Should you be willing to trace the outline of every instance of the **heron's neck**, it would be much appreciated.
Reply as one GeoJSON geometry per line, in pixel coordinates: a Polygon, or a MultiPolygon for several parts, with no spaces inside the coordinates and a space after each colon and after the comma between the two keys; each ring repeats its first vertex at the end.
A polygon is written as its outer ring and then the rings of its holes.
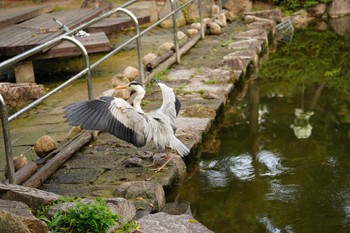
{"type": "Polygon", "coordinates": [[[133,106],[135,109],[136,110],[139,112],[144,113],[144,112],[141,107],[141,102],[145,95],[145,91],[137,91],[137,93],[133,101],[133,106]]]}

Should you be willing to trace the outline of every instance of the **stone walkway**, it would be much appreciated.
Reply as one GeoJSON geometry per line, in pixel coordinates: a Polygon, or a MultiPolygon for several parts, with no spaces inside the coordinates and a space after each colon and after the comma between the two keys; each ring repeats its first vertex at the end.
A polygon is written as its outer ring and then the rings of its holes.
{"type": "MultiPolygon", "coordinates": [[[[275,23],[271,20],[265,20],[264,23],[253,23],[247,26],[242,22],[234,22],[229,24],[220,35],[211,35],[200,41],[183,57],[181,63],[172,66],[163,81],[175,90],[182,104],[182,108],[177,121],[178,128],[176,132],[177,137],[191,149],[190,157],[198,156],[200,152],[200,146],[203,136],[208,132],[217,116],[221,112],[237,82],[244,77],[246,73],[258,69],[259,57],[264,54],[269,44],[268,35],[273,34],[275,23]]],[[[63,195],[89,197],[110,197],[121,196],[134,201],[137,210],[148,212],[161,210],[165,203],[164,187],[169,187],[186,174],[186,166],[182,158],[176,158],[168,165],[168,169],[157,173],[145,166],[164,153],[154,150],[153,144],[139,149],[119,140],[107,133],[101,133],[98,138],[73,156],[62,167],[43,183],[41,189],[63,195]]],[[[64,121],[62,107],[66,105],[86,98],[84,81],[79,81],[75,84],[58,93],[24,118],[16,120],[16,127],[11,131],[14,144],[14,154],[20,153],[42,135],[48,134],[57,140],[63,142],[70,128],[64,121]]],[[[147,104],[143,107],[146,111],[160,106],[161,97],[156,85],[152,84],[146,96],[147,104]]],[[[110,88],[110,81],[105,83],[99,82],[94,86],[95,96],[105,90],[110,88]]]]}

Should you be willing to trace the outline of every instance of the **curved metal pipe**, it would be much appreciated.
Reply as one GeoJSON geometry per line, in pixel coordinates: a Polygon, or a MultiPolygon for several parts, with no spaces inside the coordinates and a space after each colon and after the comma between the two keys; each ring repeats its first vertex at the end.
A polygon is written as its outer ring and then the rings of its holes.
{"type": "Polygon", "coordinates": [[[137,17],[130,11],[126,9],[122,8],[119,8],[115,11],[121,11],[125,13],[130,16],[133,20],[134,21],[137,34],[137,45],[138,59],[138,63],[139,69],[141,76],[141,83],[144,84],[145,82],[145,77],[143,65],[142,60],[142,52],[141,37],[140,33],[139,24],[137,17]]]}
{"type": "Polygon", "coordinates": [[[87,80],[88,96],[89,100],[93,99],[92,79],[91,69],[90,67],[89,56],[87,51],[83,44],[78,40],[73,37],[67,36],[63,36],[62,39],[70,42],[76,45],[81,49],[83,57],[84,57],[85,65],[88,70],[87,73],[87,80]]]}

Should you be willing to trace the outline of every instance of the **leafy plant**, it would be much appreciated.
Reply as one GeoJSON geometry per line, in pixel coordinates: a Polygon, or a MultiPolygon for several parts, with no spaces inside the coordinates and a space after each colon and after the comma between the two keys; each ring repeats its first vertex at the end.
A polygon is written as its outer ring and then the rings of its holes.
{"type": "Polygon", "coordinates": [[[86,203],[76,202],[75,208],[69,208],[67,214],[62,211],[57,211],[51,219],[46,220],[52,232],[60,233],[71,232],[98,233],[106,232],[109,228],[115,225],[115,221],[119,220],[119,216],[111,212],[111,210],[107,207],[106,203],[103,199],[99,198],[92,203],[86,203]]]}
{"type": "Polygon", "coordinates": [[[127,233],[134,232],[136,230],[140,229],[140,227],[136,221],[135,220],[131,220],[133,221],[130,221],[117,230],[113,232],[116,233],[127,233]]]}

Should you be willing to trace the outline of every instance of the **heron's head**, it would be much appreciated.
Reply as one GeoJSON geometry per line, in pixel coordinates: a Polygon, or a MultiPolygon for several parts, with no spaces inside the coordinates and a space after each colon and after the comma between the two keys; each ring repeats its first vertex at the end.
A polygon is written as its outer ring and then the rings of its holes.
{"type": "Polygon", "coordinates": [[[133,81],[127,84],[127,85],[115,87],[115,88],[113,89],[118,90],[129,88],[136,92],[137,93],[145,93],[145,91],[141,84],[135,81],[133,81]]]}

